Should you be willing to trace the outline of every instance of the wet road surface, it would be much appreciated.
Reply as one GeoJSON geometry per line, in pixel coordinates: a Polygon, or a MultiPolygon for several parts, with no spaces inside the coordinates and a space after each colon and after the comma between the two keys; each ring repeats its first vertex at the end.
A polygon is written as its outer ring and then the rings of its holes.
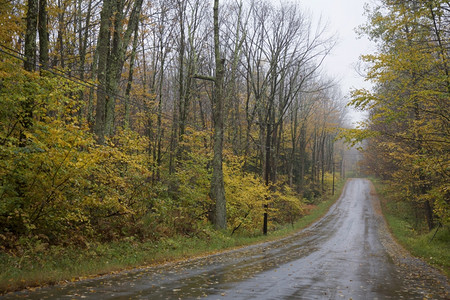
{"type": "Polygon", "coordinates": [[[49,299],[192,299],[200,298],[213,299],[449,299],[449,286],[446,278],[422,262],[410,256],[392,240],[380,212],[379,204],[370,181],[362,179],[351,179],[347,183],[339,200],[322,219],[307,229],[287,238],[273,242],[261,244],[206,257],[154,267],[150,267],[54,287],[45,287],[32,292],[28,291],[5,295],[4,298],[49,299]]]}

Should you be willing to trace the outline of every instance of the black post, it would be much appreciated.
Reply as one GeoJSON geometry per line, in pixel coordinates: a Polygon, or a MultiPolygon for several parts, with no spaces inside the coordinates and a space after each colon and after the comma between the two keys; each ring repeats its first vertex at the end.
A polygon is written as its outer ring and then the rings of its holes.
{"type": "Polygon", "coordinates": [[[332,191],[332,195],[334,195],[335,191],[335,163],[333,158],[332,166],[333,180],[332,191]]]}
{"type": "MultiPolygon", "coordinates": [[[[269,186],[269,176],[271,168],[270,167],[270,135],[271,131],[270,122],[267,123],[266,144],[266,159],[265,182],[266,186],[269,186]]],[[[266,204],[264,204],[264,209],[263,230],[263,234],[267,236],[268,218],[268,200],[270,199],[266,199],[266,204]]],[[[269,110],[269,115],[270,113],[270,108],[269,110]]]]}

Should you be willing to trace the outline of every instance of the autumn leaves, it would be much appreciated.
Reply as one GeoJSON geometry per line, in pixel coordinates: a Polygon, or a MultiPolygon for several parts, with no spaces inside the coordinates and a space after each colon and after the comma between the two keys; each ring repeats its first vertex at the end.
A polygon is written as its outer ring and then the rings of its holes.
{"type": "Polygon", "coordinates": [[[362,56],[368,67],[367,79],[372,81],[376,85],[374,91],[358,90],[354,91],[352,105],[370,111],[369,120],[363,124],[363,131],[354,131],[349,136],[361,140],[367,138],[366,159],[370,171],[388,180],[394,187],[394,197],[408,201],[415,212],[416,224],[425,221],[429,230],[439,223],[448,225],[450,221],[449,184],[449,114],[450,84],[448,59],[449,25],[449,4],[445,1],[435,0],[431,1],[382,1],[380,5],[369,11],[369,22],[361,30],[377,43],[379,50],[376,54],[362,56]]]}

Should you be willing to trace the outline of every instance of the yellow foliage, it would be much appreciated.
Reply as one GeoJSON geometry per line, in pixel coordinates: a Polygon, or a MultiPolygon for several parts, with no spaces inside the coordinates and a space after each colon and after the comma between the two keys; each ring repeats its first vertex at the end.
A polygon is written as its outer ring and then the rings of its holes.
{"type": "Polygon", "coordinates": [[[243,172],[241,158],[229,155],[228,162],[224,167],[224,179],[227,203],[227,213],[228,225],[231,230],[241,229],[248,232],[260,231],[263,225],[264,205],[268,204],[269,223],[269,227],[278,224],[292,223],[302,215],[303,210],[302,208],[303,204],[299,197],[286,185],[272,186],[268,186],[263,183],[261,179],[250,173],[243,172]]]}
{"type": "Polygon", "coordinates": [[[283,224],[288,223],[293,224],[299,217],[303,215],[303,210],[304,204],[302,200],[287,186],[282,186],[277,189],[277,192],[272,193],[271,198],[273,202],[274,211],[273,209],[274,216],[273,219],[277,221],[278,224],[283,224]]]}
{"type": "Polygon", "coordinates": [[[416,210],[415,215],[427,221],[429,229],[438,223],[448,224],[449,204],[448,182],[449,156],[449,107],[448,103],[450,83],[448,76],[448,52],[445,48],[445,34],[444,29],[447,23],[440,17],[447,14],[440,0],[438,1],[412,3],[407,1],[381,1],[379,6],[368,12],[369,22],[362,29],[367,35],[377,41],[380,51],[374,54],[361,57],[368,65],[367,79],[372,81],[377,85],[372,91],[362,90],[353,91],[351,105],[370,111],[368,120],[363,126],[362,130],[355,130],[344,133],[350,141],[366,139],[366,161],[375,174],[385,179],[389,179],[400,197],[413,203],[416,210]]]}
{"type": "Polygon", "coordinates": [[[69,82],[51,77],[38,77],[34,74],[22,72],[20,68],[12,68],[7,64],[1,64],[1,68],[10,70],[3,78],[0,94],[0,196],[0,223],[5,233],[17,235],[42,234],[48,237],[54,243],[70,238],[72,233],[97,234],[109,233],[110,237],[121,233],[133,217],[145,214],[151,205],[153,193],[149,179],[151,175],[151,161],[146,148],[149,143],[148,139],[130,131],[119,131],[114,138],[102,146],[96,144],[87,127],[78,124],[75,101],[70,95],[76,94],[77,90],[69,82]],[[26,103],[32,99],[32,121],[27,125],[22,121],[26,115],[26,103]]]}
{"type": "Polygon", "coordinates": [[[246,173],[242,172],[240,164],[236,159],[234,161],[224,166],[224,179],[227,204],[227,220],[229,228],[233,230],[239,228],[251,232],[261,228],[263,219],[264,207],[266,200],[269,196],[269,189],[262,181],[253,174],[246,173]]]}

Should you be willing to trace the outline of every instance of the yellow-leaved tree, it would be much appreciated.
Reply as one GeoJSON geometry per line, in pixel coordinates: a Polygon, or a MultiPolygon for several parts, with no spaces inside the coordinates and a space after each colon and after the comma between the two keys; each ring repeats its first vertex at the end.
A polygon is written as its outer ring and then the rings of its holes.
{"type": "Polygon", "coordinates": [[[425,220],[429,230],[438,224],[450,224],[450,189],[449,182],[450,156],[449,121],[450,109],[449,46],[450,36],[448,29],[450,22],[449,1],[434,0],[430,1],[401,1],[383,0],[380,5],[368,11],[370,22],[360,30],[378,44],[377,53],[361,57],[368,67],[367,79],[375,83],[373,91],[363,90],[354,90],[351,104],[358,108],[370,111],[368,121],[363,123],[361,129],[349,132],[348,137],[360,141],[366,138],[366,159],[372,172],[390,181],[400,197],[406,198],[412,205],[419,220],[425,220]]]}

